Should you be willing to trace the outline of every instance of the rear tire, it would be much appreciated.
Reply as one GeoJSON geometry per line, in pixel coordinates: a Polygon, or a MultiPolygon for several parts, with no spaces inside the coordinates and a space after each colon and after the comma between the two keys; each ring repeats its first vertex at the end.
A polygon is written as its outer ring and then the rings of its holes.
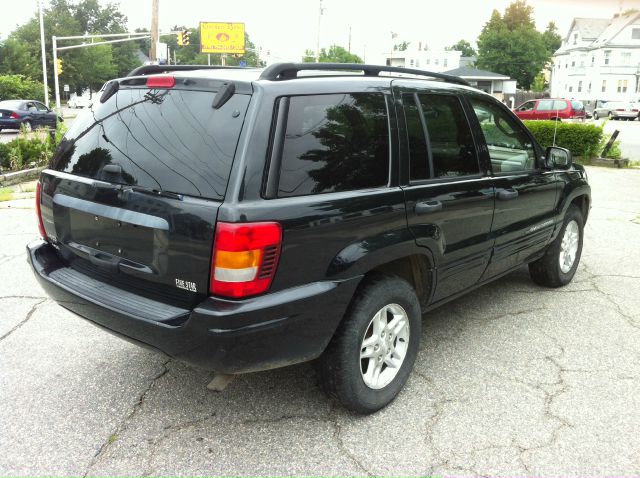
{"type": "Polygon", "coordinates": [[[316,363],[316,367],[321,388],[348,409],[363,414],[375,412],[393,401],[408,379],[417,355],[421,331],[421,314],[419,302],[414,289],[404,280],[395,276],[381,276],[371,280],[359,289],[343,320],[324,353],[316,363]]]}
{"type": "Polygon", "coordinates": [[[28,133],[33,131],[32,123],[28,120],[23,123],[24,130],[28,133]]]}
{"type": "Polygon", "coordinates": [[[571,205],[567,211],[561,228],[556,238],[548,247],[543,257],[529,264],[529,270],[531,278],[536,284],[547,287],[556,288],[566,285],[573,279],[580,260],[583,244],[583,232],[584,222],[582,214],[578,207],[571,205]]]}
{"type": "Polygon", "coordinates": [[[598,113],[594,111],[593,116],[594,119],[597,120],[599,119],[599,117],[598,113]]]}

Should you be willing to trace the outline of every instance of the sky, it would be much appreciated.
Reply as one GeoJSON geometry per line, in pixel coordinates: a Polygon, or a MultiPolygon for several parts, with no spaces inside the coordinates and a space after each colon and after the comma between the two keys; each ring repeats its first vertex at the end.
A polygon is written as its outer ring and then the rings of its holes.
{"type": "MultiPolygon", "coordinates": [[[[370,62],[392,48],[392,44],[403,40],[426,43],[431,49],[444,48],[464,38],[473,44],[495,8],[502,13],[511,0],[397,0],[390,1],[371,0],[322,0],[323,9],[320,31],[320,47],[328,47],[334,44],[348,47],[351,29],[351,51],[370,62]],[[395,40],[391,40],[391,32],[399,34],[395,40]]],[[[175,25],[196,26],[201,21],[243,22],[252,41],[265,52],[270,51],[273,61],[299,61],[305,49],[315,50],[317,39],[320,0],[238,0],[225,2],[206,0],[160,0],[160,29],[168,31],[175,25]]],[[[597,17],[608,18],[617,12],[632,8],[640,8],[640,0],[528,0],[529,4],[534,7],[534,16],[538,30],[543,30],[550,21],[556,22],[561,35],[566,35],[573,17],[597,17]]],[[[5,38],[16,26],[28,20],[37,11],[37,0],[0,0],[0,38],[5,38]]],[[[128,24],[131,31],[138,27],[150,27],[151,0],[119,0],[120,9],[128,18],[128,24]]],[[[101,4],[111,3],[106,0],[99,0],[101,4]]]]}

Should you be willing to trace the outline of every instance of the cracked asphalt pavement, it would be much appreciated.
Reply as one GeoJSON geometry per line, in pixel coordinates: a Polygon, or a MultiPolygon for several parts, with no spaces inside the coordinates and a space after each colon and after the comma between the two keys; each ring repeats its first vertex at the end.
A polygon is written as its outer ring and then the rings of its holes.
{"type": "Polygon", "coordinates": [[[37,227],[31,200],[0,204],[0,475],[434,475],[640,475],[640,170],[588,169],[594,204],[587,224],[582,262],[572,284],[554,291],[533,285],[525,268],[426,315],[420,352],[406,388],[389,407],[371,416],[354,416],[332,403],[320,393],[312,367],[306,364],[238,377],[222,394],[206,390],[210,375],[122,341],[90,325],[49,300],[38,286],[25,260],[24,245],[36,237],[37,227]]]}

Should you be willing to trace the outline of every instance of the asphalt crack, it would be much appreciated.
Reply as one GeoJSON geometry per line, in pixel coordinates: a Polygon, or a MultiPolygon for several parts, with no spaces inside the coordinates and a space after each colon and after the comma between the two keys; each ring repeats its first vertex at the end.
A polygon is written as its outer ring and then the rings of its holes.
{"type": "Polygon", "coordinates": [[[107,439],[102,443],[90,461],[84,474],[82,478],[86,478],[93,467],[99,462],[102,457],[122,433],[127,430],[128,425],[142,407],[147,396],[157,381],[169,372],[168,364],[172,361],[169,359],[162,364],[162,370],[151,379],[147,387],[142,392],[133,406],[131,410],[118,425],[114,431],[108,435],[107,439]]]}
{"type": "Polygon", "coordinates": [[[25,318],[3,335],[0,338],[0,342],[1,342],[12,334],[24,325],[33,315],[37,309],[42,303],[46,302],[47,299],[43,298],[32,306],[26,315],[25,318]]]}

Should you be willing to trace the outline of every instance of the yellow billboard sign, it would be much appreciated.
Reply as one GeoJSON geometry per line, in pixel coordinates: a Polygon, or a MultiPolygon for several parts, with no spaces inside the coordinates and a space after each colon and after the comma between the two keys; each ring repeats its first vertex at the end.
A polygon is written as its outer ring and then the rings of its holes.
{"type": "Polygon", "coordinates": [[[201,53],[214,53],[245,54],[245,27],[244,23],[206,22],[200,22],[201,53]]]}

